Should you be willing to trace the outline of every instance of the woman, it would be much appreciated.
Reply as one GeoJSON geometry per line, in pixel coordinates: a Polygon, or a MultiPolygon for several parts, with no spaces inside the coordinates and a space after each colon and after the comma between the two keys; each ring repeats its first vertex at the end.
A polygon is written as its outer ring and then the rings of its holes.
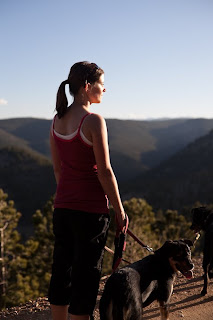
{"type": "Polygon", "coordinates": [[[92,103],[100,103],[105,90],[104,83],[104,71],[94,63],[84,62],[78,62],[72,66],[67,80],[63,81],[58,89],[56,107],[57,114],[54,118],[50,134],[50,142],[53,165],[57,186],[54,204],[53,225],[55,237],[55,243],[53,259],[52,274],[49,290],[49,299],[51,306],[53,320],[67,320],[68,311],[71,315],[71,320],[89,320],[93,312],[97,296],[104,251],[109,223],[108,204],[108,197],[114,209],[119,229],[123,229],[125,222],[125,214],[120,197],[116,179],[111,167],[108,146],[107,128],[104,120],[100,115],[90,113],[90,107],[92,103]],[[70,93],[74,98],[73,102],[69,107],[65,91],[66,84],[68,84],[70,93]]]}

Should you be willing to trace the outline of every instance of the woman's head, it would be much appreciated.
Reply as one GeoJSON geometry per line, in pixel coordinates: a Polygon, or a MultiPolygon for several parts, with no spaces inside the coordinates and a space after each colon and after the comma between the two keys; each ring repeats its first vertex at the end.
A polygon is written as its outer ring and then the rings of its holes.
{"type": "Polygon", "coordinates": [[[98,81],[100,77],[104,72],[103,70],[94,63],[89,63],[91,62],[83,61],[85,62],[80,62],[76,63],[71,67],[70,72],[68,78],[70,93],[74,97],[78,92],[81,87],[86,87],[84,86],[88,83],[93,84],[98,81]]]}
{"type": "Polygon", "coordinates": [[[68,102],[65,91],[65,85],[68,84],[69,86],[69,90],[70,94],[74,97],[78,94],[81,88],[85,88],[88,84],[92,85],[99,81],[103,76],[104,72],[103,70],[94,63],[86,62],[88,61],[84,61],[82,62],[78,62],[73,65],[70,70],[70,72],[68,76],[68,79],[62,82],[58,90],[57,97],[56,106],[56,110],[58,114],[58,117],[61,118],[65,113],[67,109],[68,103],[68,102]]]}

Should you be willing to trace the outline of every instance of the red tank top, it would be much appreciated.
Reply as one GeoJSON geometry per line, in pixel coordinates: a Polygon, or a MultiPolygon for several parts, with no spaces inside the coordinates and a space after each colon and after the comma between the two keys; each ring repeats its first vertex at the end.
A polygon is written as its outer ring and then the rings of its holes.
{"type": "Polygon", "coordinates": [[[53,121],[53,128],[52,132],[59,154],[61,161],[61,175],[59,183],[58,182],[54,204],[54,208],[69,208],[75,210],[79,210],[87,212],[102,213],[108,213],[108,200],[99,181],[97,174],[97,167],[93,150],[93,148],[82,139],[80,132],[83,121],[90,114],[86,114],[82,119],[76,134],[73,138],[69,139],[57,136],[54,127],[55,117],[53,121]]]}

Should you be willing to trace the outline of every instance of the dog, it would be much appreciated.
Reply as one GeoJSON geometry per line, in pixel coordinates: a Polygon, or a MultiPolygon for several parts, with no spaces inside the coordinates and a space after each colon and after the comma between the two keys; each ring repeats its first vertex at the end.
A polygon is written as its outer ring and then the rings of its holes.
{"type": "Polygon", "coordinates": [[[100,302],[99,308],[101,320],[138,320],[143,318],[143,308],[151,304],[154,300],[158,300],[160,307],[161,319],[164,320],[168,319],[168,306],[172,292],[176,273],[179,271],[187,278],[191,278],[193,274],[192,271],[194,267],[191,258],[190,246],[194,244],[189,240],[183,240],[173,241],[169,240],[164,243],[162,247],[155,251],[155,252],[136,262],[122,268],[114,272],[107,280],[100,302]]]}
{"type": "Polygon", "coordinates": [[[191,210],[192,216],[192,224],[190,228],[192,230],[197,234],[198,233],[202,230],[204,231],[204,239],[203,258],[203,262],[202,264],[204,272],[204,284],[203,288],[201,292],[201,295],[205,295],[207,294],[207,290],[209,279],[209,278],[213,278],[213,212],[205,207],[196,207],[198,208],[194,208],[191,210]]]}

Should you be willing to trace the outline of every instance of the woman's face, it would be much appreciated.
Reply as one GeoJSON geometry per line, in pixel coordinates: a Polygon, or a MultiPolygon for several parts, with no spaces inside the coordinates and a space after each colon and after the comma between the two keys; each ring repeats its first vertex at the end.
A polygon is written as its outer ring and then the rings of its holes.
{"type": "Polygon", "coordinates": [[[103,100],[102,99],[103,94],[106,90],[104,86],[104,74],[102,74],[99,79],[99,80],[95,82],[95,83],[91,85],[90,89],[88,90],[89,100],[90,98],[90,103],[99,103],[103,100]]]}

